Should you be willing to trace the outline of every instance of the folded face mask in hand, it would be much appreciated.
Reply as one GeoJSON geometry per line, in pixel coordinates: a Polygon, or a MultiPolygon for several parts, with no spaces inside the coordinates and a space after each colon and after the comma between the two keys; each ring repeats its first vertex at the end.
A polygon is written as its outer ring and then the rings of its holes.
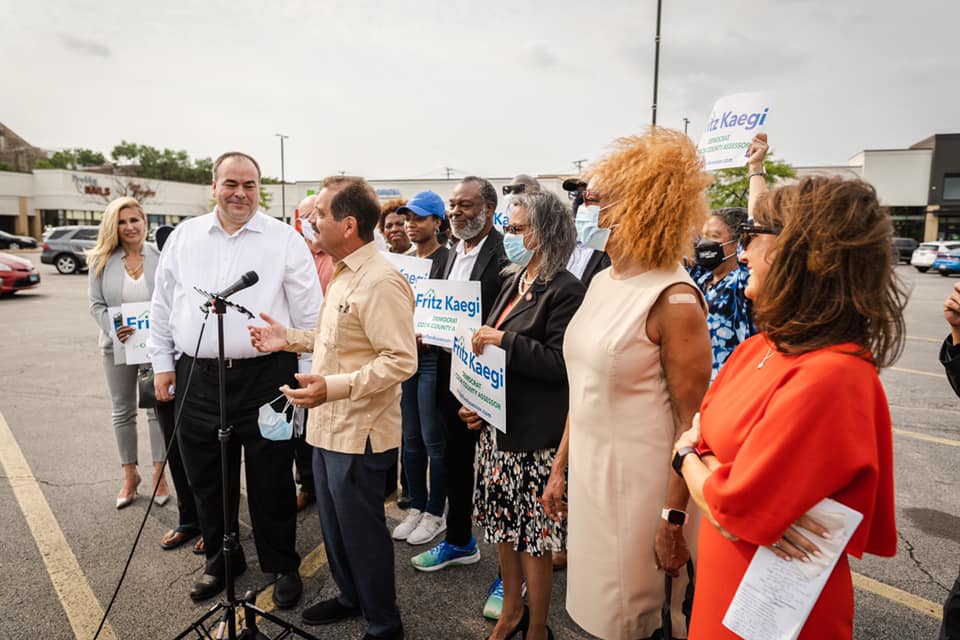
{"type": "Polygon", "coordinates": [[[290,405],[290,401],[288,400],[281,411],[275,411],[271,405],[285,396],[282,394],[273,400],[263,405],[259,408],[258,423],[261,434],[265,439],[276,441],[290,440],[293,433],[293,427],[291,421],[287,419],[286,412],[290,405]]]}

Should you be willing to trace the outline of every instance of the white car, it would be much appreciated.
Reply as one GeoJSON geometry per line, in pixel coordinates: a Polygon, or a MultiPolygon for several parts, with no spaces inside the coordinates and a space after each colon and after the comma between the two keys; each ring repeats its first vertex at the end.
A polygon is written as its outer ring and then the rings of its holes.
{"type": "Polygon", "coordinates": [[[960,249],[960,241],[942,241],[940,242],[929,242],[920,244],[917,249],[913,252],[910,262],[920,273],[927,272],[933,263],[937,258],[938,254],[960,249]]]}

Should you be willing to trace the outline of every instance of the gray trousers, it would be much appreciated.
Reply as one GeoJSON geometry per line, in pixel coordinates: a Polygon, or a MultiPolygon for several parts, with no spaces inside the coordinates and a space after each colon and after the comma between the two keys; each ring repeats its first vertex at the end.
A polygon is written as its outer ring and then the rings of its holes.
{"type": "MultiPolygon", "coordinates": [[[[137,425],[138,399],[137,381],[138,365],[113,365],[114,356],[112,352],[102,353],[102,364],[112,402],[112,420],[120,458],[121,464],[138,464],[137,425]]],[[[165,448],[163,436],[155,412],[147,411],[148,429],[153,462],[160,462],[164,459],[165,448]]]]}
{"type": "Polygon", "coordinates": [[[340,591],[338,599],[342,605],[361,609],[371,635],[384,636],[397,631],[402,625],[396,600],[394,546],[386,523],[383,492],[387,470],[397,461],[397,448],[381,453],[371,453],[369,441],[366,454],[345,454],[317,448],[313,448],[313,466],[317,502],[325,548],[333,578],[340,591]]]}

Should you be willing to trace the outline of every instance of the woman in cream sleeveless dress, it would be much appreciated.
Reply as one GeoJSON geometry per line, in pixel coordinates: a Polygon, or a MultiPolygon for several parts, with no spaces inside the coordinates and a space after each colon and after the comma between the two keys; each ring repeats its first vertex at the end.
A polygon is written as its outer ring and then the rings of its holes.
{"type": "Polygon", "coordinates": [[[543,498],[548,514],[562,510],[561,494],[550,486],[563,487],[563,465],[568,464],[568,553],[567,608],[571,618],[590,633],[606,640],[642,640],[660,628],[665,576],[659,562],[681,568],[672,588],[673,636],[687,637],[681,606],[687,583],[683,542],[693,554],[698,516],[689,510],[685,488],[669,466],[673,443],[689,426],[709,383],[712,358],[704,299],[680,263],[692,228],[699,228],[708,211],[702,188],[708,183],[691,142],[679,132],[655,128],[643,136],[618,140],[615,152],[592,171],[584,202],[597,227],[613,229],[607,247],[613,266],[595,276],[581,306],[568,327],[563,347],[570,387],[569,428],[543,498]],[[662,521],[663,508],[688,511],[683,529],[662,521]]]}

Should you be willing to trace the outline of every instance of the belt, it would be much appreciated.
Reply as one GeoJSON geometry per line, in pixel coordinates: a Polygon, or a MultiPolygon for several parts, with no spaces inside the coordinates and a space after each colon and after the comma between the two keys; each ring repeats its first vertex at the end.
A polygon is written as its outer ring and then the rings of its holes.
{"type": "MultiPolygon", "coordinates": [[[[224,365],[225,369],[239,369],[262,365],[278,354],[270,354],[265,356],[246,358],[224,358],[224,365]]],[[[195,359],[184,354],[182,357],[188,365],[194,363],[200,368],[208,370],[218,370],[218,359],[214,358],[199,358],[195,359]]]]}

